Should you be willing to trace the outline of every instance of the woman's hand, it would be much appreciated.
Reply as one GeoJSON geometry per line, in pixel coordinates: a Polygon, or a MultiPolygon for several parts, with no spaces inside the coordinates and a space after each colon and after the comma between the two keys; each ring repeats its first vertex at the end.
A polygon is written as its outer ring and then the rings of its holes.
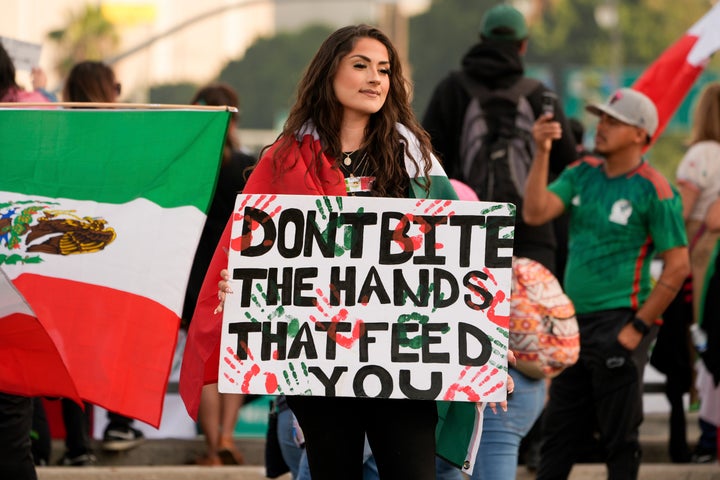
{"type": "Polygon", "coordinates": [[[226,297],[227,294],[233,293],[229,281],[230,280],[229,273],[227,269],[223,269],[220,273],[222,280],[218,282],[218,298],[220,302],[214,311],[215,314],[221,313],[223,310],[226,297]]]}
{"type": "MultiPolygon", "coordinates": [[[[511,375],[508,372],[507,379],[507,399],[513,394],[515,386],[514,385],[514,381],[511,375]]],[[[509,350],[507,357],[509,365],[516,365],[516,358],[513,351],[509,350]]],[[[494,402],[488,403],[489,408],[494,412],[492,413],[497,413],[497,409],[498,403],[494,402]]],[[[506,400],[499,403],[501,409],[506,413],[508,404],[506,400]]]]}

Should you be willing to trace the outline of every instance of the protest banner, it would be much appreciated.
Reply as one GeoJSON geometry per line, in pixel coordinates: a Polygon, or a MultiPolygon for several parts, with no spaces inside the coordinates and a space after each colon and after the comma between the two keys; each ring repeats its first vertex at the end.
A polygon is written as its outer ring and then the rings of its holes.
{"type": "Polygon", "coordinates": [[[228,261],[233,293],[226,298],[220,353],[219,390],[225,393],[288,394],[476,401],[502,401],[506,396],[508,322],[515,207],[509,204],[437,200],[254,194],[237,196],[228,261]]]}

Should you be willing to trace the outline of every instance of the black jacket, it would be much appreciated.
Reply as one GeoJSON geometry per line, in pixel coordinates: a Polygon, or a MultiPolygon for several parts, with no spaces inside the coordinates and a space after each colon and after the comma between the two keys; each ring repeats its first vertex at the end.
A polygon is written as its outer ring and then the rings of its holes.
{"type": "Polygon", "coordinates": [[[239,151],[235,151],[229,160],[221,165],[215,190],[195,255],[189,279],[185,297],[182,317],[184,322],[189,322],[192,317],[205,275],[211,262],[212,257],[229,218],[234,210],[236,197],[243,189],[245,185],[245,170],[255,164],[255,158],[239,151]]]}
{"type": "MultiPolygon", "coordinates": [[[[431,136],[433,147],[439,155],[449,178],[462,178],[459,150],[464,116],[471,99],[469,94],[455,75],[449,74],[436,86],[422,121],[423,126],[431,136]]],[[[462,59],[462,68],[468,75],[490,88],[508,88],[524,75],[524,67],[517,47],[514,43],[500,42],[483,42],[473,46],[462,59]]],[[[519,205],[515,231],[514,255],[523,256],[539,261],[556,274],[560,273],[556,268],[558,261],[556,253],[558,246],[558,235],[564,238],[559,242],[564,243],[566,232],[556,230],[552,224],[535,227],[525,225],[520,215],[519,205]]],[[[570,163],[577,159],[575,144],[569,125],[561,108],[555,114],[555,119],[561,123],[563,131],[563,137],[553,142],[550,158],[550,174],[553,179],[570,163]]],[[[536,117],[541,114],[542,93],[550,90],[545,85],[541,85],[527,97],[536,117]]]]}

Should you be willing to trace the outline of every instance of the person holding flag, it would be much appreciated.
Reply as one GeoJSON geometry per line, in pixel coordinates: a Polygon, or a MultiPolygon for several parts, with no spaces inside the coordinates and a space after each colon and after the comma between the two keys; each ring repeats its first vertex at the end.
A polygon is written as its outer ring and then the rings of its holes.
{"type": "MultiPolygon", "coordinates": [[[[307,68],[298,86],[297,98],[278,140],[266,150],[248,180],[243,193],[458,199],[433,152],[429,137],[416,120],[410,105],[410,96],[398,52],[384,33],[372,26],[358,25],[339,28],[324,41],[307,68]]],[[[418,480],[435,479],[436,426],[438,422],[438,407],[434,401],[369,398],[288,395],[287,400],[304,433],[306,450],[313,480],[344,478],[360,480],[363,474],[363,446],[366,433],[382,478],[412,478],[418,480]],[[344,415],[343,421],[335,421],[337,413],[344,415]]],[[[180,382],[180,392],[191,415],[195,415],[202,384],[217,381],[221,322],[216,310],[218,297],[223,301],[227,290],[218,291],[218,281],[227,265],[227,249],[231,246],[229,223],[219,244],[204,282],[190,327],[180,382]]],[[[469,402],[463,402],[474,415],[476,406],[469,402]]],[[[512,381],[508,380],[508,390],[512,393],[512,381]]]]}
{"type": "Polygon", "coordinates": [[[530,224],[541,224],[567,211],[569,215],[569,245],[565,279],[566,292],[575,305],[580,333],[581,348],[578,362],[553,379],[546,408],[538,480],[567,478],[577,457],[577,448],[597,422],[610,480],[637,479],[641,456],[638,431],[642,420],[642,374],[647,358],[647,347],[653,325],[673,299],[690,270],[680,196],[675,188],[643,159],[642,154],[659,125],[657,111],[649,97],[632,89],[623,88],[614,93],[605,104],[592,104],[586,109],[600,118],[595,139],[595,152],[602,157],[585,157],[564,170],[560,177],[548,185],[549,153],[552,140],[560,135],[560,128],[547,114],[536,121],[533,132],[537,148],[526,186],[522,216],[530,224]],[[663,270],[655,286],[650,285],[650,264],[655,254],[664,260],[663,270]]]}

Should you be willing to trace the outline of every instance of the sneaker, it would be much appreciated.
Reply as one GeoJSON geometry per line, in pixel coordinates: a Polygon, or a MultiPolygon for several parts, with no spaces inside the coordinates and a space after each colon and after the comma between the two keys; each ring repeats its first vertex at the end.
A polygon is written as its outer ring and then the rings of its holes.
{"type": "Polygon", "coordinates": [[[119,427],[107,428],[104,433],[102,446],[104,450],[115,451],[123,451],[134,448],[145,441],[145,437],[141,431],[128,426],[119,427]]]}
{"type": "Polygon", "coordinates": [[[97,464],[97,458],[91,453],[86,453],[73,457],[69,457],[67,453],[66,453],[58,460],[57,465],[64,466],[92,466],[97,464]]]}
{"type": "Polygon", "coordinates": [[[703,464],[714,463],[717,459],[717,455],[715,451],[698,446],[695,449],[691,457],[691,462],[697,464],[703,464]]]}

